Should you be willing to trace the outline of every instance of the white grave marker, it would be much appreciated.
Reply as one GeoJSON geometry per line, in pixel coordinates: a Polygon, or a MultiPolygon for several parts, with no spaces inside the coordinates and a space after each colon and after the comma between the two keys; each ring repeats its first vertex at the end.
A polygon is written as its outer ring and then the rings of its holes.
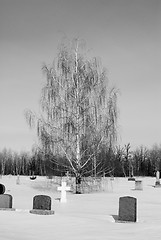
{"type": "Polygon", "coordinates": [[[158,170],[156,173],[156,181],[155,185],[160,185],[160,172],[158,170]]]}
{"type": "Polygon", "coordinates": [[[67,201],[66,196],[66,191],[69,191],[70,189],[70,187],[68,186],[66,186],[66,182],[62,181],[62,186],[57,188],[59,192],[60,190],[61,192],[61,200],[59,201],[64,202],[66,202],[67,201]]]}
{"type": "Polygon", "coordinates": [[[158,170],[156,173],[156,180],[159,181],[160,177],[160,172],[158,170]]]}
{"type": "Polygon", "coordinates": [[[21,176],[17,175],[16,184],[19,185],[20,183],[20,177],[21,176]]]}

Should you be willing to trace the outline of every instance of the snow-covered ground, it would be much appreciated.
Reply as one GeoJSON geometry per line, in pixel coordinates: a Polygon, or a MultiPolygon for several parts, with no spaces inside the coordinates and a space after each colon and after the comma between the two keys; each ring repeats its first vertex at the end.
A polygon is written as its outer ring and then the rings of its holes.
{"type": "Polygon", "coordinates": [[[127,178],[117,178],[113,181],[108,180],[107,191],[100,193],[82,194],[78,195],[67,192],[67,203],[59,203],[60,192],[55,191],[55,186],[51,185],[50,180],[44,177],[38,177],[32,182],[29,177],[20,176],[20,184],[16,185],[16,177],[12,176],[4,176],[0,179],[0,183],[4,184],[6,188],[5,193],[13,195],[13,207],[17,211],[0,211],[0,240],[84,240],[133,240],[152,240],[161,239],[161,188],[154,188],[155,178],[138,178],[143,180],[143,191],[134,190],[135,186],[135,182],[128,181],[127,178]],[[119,203],[119,197],[130,196],[137,198],[137,223],[118,223],[113,219],[118,215],[119,203]],[[38,194],[49,195],[52,199],[52,209],[56,213],[53,215],[37,215],[29,213],[33,206],[33,197],[38,194]]]}

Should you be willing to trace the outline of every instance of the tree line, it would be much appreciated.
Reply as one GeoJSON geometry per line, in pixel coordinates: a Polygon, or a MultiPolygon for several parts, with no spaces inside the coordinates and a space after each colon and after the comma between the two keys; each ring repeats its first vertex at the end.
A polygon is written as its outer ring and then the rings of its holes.
{"type": "MultiPolygon", "coordinates": [[[[129,177],[131,174],[131,167],[134,176],[155,176],[155,172],[161,169],[161,145],[155,145],[149,149],[143,146],[138,147],[132,151],[129,143],[123,147],[117,146],[112,150],[106,151],[106,152],[102,149],[97,156],[93,160],[86,170],[82,176],[89,176],[98,177],[102,176],[129,177]],[[126,148],[130,146],[130,147],[128,152],[126,148]]],[[[52,176],[64,176],[67,174],[73,176],[72,170],[70,173],[68,166],[66,164],[66,159],[50,154],[46,154],[39,149],[34,149],[31,153],[25,152],[18,153],[14,151],[8,150],[5,148],[0,151],[0,175],[29,175],[52,176]],[[59,161],[62,164],[58,164],[59,161]]]]}

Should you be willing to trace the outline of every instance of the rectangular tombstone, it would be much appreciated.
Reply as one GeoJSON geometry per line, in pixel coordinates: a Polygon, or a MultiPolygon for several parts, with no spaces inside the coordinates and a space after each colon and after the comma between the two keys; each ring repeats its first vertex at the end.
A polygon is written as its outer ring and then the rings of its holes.
{"type": "Polygon", "coordinates": [[[135,190],[143,190],[142,180],[135,180],[135,190]]]}
{"type": "Polygon", "coordinates": [[[46,210],[51,210],[51,198],[50,196],[42,195],[36,195],[33,199],[33,209],[46,210]]]}
{"type": "Polygon", "coordinates": [[[11,208],[12,208],[12,196],[8,194],[2,194],[4,195],[0,195],[0,209],[11,208]]]}
{"type": "Polygon", "coordinates": [[[119,215],[118,219],[119,221],[128,222],[136,222],[137,218],[137,199],[133,197],[127,196],[123,197],[120,197],[119,202],[119,215]]]}

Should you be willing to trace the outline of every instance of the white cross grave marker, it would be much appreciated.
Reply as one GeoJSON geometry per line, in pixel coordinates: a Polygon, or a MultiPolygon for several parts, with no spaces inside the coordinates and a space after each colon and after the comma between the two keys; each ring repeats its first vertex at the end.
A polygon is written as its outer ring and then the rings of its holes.
{"type": "Polygon", "coordinates": [[[57,188],[59,192],[60,190],[61,192],[61,200],[59,201],[64,202],[66,202],[67,201],[66,196],[66,191],[69,191],[70,189],[70,187],[68,186],[66,186],[66,182],[63,182],[62,180],[62,186],[57,188]]]}

